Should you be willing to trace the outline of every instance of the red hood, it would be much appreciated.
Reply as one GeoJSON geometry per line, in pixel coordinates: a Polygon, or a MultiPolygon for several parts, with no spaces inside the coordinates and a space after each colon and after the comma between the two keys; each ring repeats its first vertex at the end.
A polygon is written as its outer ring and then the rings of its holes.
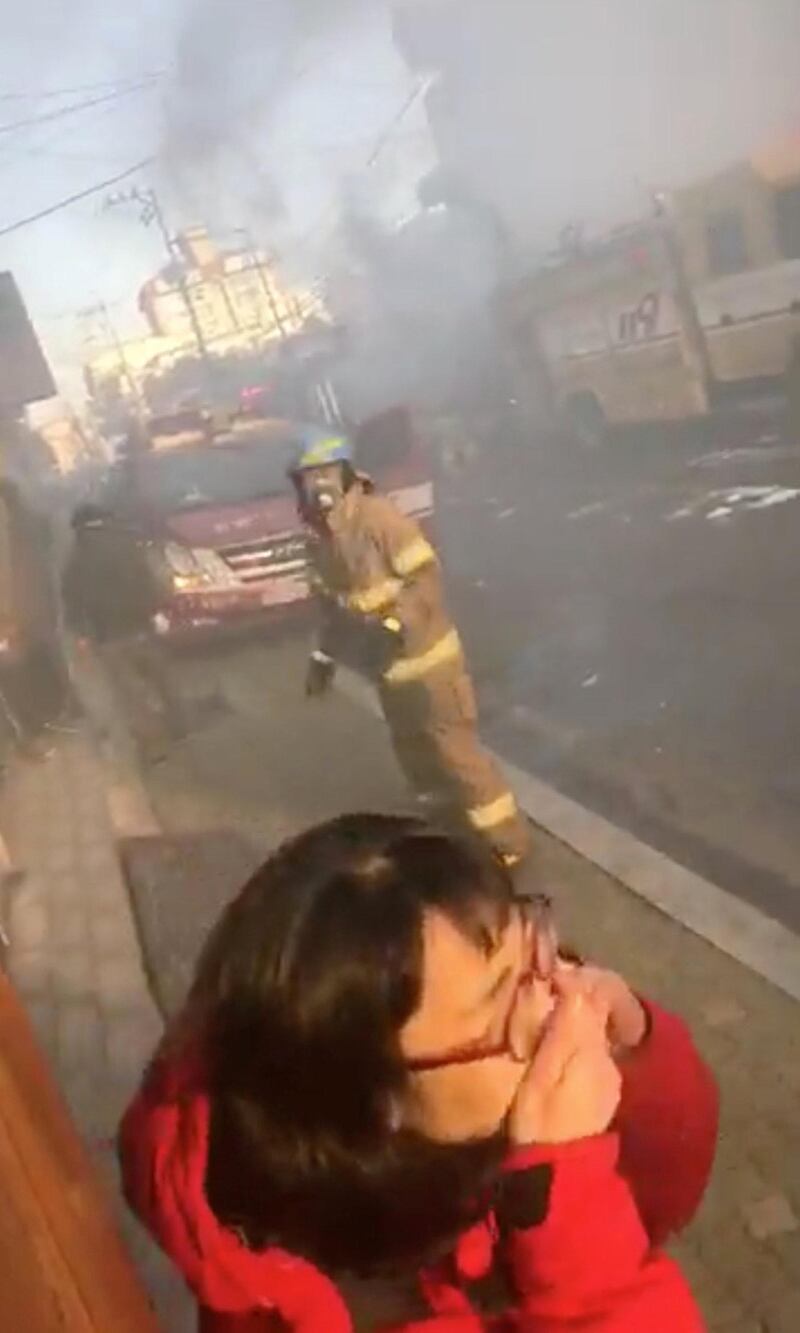
{"type": "Polygon", "coordinates": [[[294,499],[290,496],[278,496],[237,505],[213,506],[169,513],[161,520],[169,536],[187,546],[215,549],[222,546],[280,536],[298,530],[301,526],[294,499]]]}
{"type": "MultiPolygon", "coordinates": [[[[546,1218],[513,1230],[502,1250],[520,1305],[496,1326],[468,1313],[470,1303],[450,1264],[428,1276],[425,1289],[432,1306],[442,1317],[418,1328],[467,1333],[498,1326],[554,1332],[571,1328],[622,1333],[700,1333],[702,1322],[683,1279],[653,1244],[689,1222],[707,1184],[716,1141],[718,1097],[714,1081],[681,1021],[648,1003],[651,1030],[644,1044],[625,1061],[617,1132],[573,1142],[516,1149],[505,1168],[523,1177],[545,1164],[552,1170],[546,1218]]],[[[121,1125],[119,1145],[127,1201],[182,1273],[204,1307],[234,1318],[274,1309],[294,1333],[353,1333],[349,1316],[334,1285],[313,1266],[279,1249],[253,1253],[217,1221],[207,1202],[204,1187],[208,1150],[209,1106],[199,1062],[185,1058],[154,1066],[121,1125]]],[[[457,1272],[471,1282],[488,1272],[497,1239],[495,1222],[488,1218],[463,1238],[456,1255],[457,1272]]],[[[541,1185],[535,1180],[535,1193],[540,1207],[541,1185]]]]}
{"type": "Polygon", "coordinates": [[[208,1151],[209,1105],[196,1064],[189,1062],[170,1068],[156,1064],[120,1126],[119,1147],[124,1189],[128,1203],[186,1279],[202,1306],[223,1314],[242,1315],[273,1308],[295,1333],[352,1333],[351,1319],[334,1285],[311,1264],[277,1248],[258,1253],[246,1248],[233,1232],[220,1225],[207,1202],[204,1186],[208,1151]]]}

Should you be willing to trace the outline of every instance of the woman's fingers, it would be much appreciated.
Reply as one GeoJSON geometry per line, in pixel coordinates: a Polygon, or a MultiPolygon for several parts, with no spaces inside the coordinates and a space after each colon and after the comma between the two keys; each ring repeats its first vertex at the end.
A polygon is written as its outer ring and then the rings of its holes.
{"type": "Polygon", "coordinates": [[[516,1142],[563,1142],[605,1132],[618,1106],[620,1091],[620,1076],[609,1053],[606,1032],[607,1010],[594,1002],[580,987],[569,987],[558,1001],[533,1061],[522,1082],[511,1116],[511,1133],[516,1142]]]}
{"type": "Polygon", "coordinates": [[[586,1001],[590,1011],[607,1024],[610,1017],[610,998],[608,992],[596,985],[593,976],[587,975],[584,968],[559,968],[553,976],[553,989],[562,1000],[580,994],[586,1001]]]}
{"type": "Polygon", "coordinates": [[[579,988],[558,998],[533,1060],[530,1073],[543,1088],[552,1087],[559,1081],[568,1063],[574,1056],[605,1045],[605,1036],[603,1022],[586,996],[579,988]]]}
{"type": "Polygon", "coordinates": [[[548,1021],[555,1007],[556,999],[551,984],[532,977],[519,988],[508,1031],[510,1050],[515,1060],[527,1063],[531,1061],[536,1051],[548,1021]]]}
{"type": "Polygon", "coordinates": [[[577,971],[573,970],[563,973],[559,968],[559,976],[564,975],[577,979],[596,1004],[606,1004],[609,1012],[609,1036],[615,1046],[630,1050],[639,1046],[647,1034],[648,1022],[646,1010],[624,979],[613,972],[590,965],[583,965],[577,971]]]}
{"type": "Polygon", "coordinates": [[[564,1101],[563,1115],[573,1131],[570,1137],[579,1138],[605,1132],[611,1123],[618,1108],[621,1094],[621,1072],[609,1053],[598,1049],[594,1053],[577,1055],[570,1060],[563,1073],[559,1094],[564,1101]]]}

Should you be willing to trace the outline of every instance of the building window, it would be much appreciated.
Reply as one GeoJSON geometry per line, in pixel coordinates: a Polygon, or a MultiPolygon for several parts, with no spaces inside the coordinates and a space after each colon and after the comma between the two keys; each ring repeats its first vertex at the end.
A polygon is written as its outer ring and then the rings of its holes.
{"type": "Polygon", "coordinates": [[[743,215],[735,210],[725,210],[711,215],[707,220],[706,227],[708,269],[710,276],[724,276],[739,273],[748,269],[751,264],[743,215]]]}
{"type": "Polygon", "coordinates": [[[775,199],[778,242],[780,250],[784,258],[789,260],[800,259],[800,183],[793,186],[776,192],[775,199]]]}

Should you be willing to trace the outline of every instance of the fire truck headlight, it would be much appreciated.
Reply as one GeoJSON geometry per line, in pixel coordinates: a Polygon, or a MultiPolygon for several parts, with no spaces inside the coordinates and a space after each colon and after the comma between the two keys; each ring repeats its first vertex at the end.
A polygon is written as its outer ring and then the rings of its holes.
{"type": "Polygon", "coordinates": [[[168,543],[164,549],[164,557],[174,590],[178,592],[194,592],[217,588],[222,589],[230,589],[238,586],[235,574],[221,556],[213,549],[184,547],[176,543],[168,543]]]}

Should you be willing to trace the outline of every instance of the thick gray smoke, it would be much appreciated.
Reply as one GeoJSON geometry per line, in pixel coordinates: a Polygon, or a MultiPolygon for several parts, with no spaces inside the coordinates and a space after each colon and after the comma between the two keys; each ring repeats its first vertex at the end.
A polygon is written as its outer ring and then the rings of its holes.
{"type": "MultiPolygon", "coordinates": [[[[365,347],[390,340],[382,359],[399,391],[419,383],[419,370],[455,384],[470,353],[459,350],[476,328],[498,274],[503,240],[510,237],[523,254],[549,248],[568,222],[599,228],[646,211],[653,190],[679,184],[741,156],[800,113],[796,70],[800,64],[800,4],[795,0],[563,0],[554,5],[526,0],[444,0],[443,5],[417,0],[418,10],[443,13],[433,57],[414,72],[438,68],[443,77],[430,102],[444,111],[435,126],[446,165],[462,196],[447,218],[424,219],[397,236],[382,235],[374,200],[347,198],[341,237],[371,291],[369,317],[363,324],[365,347]]],[[[218,225],[274,224],[282,219],[281,171],[269,162],[269,136],[298,78],[324,47],[334,45],[377,8],[374,0],[196,0],[185,9],[165,125],[167,169],[196,215],[218,225]]]]}
{"type": "Polygon", "coordinates": [[[268,160],[268,137],[282,103],[302,70],[312,44],[354,23],[367,0],[227,0],[190,0],[179,34],[173,82],[167,102],[163,144],[167,171],[186,202],[210,222],[257,221],[274,221],[284,213],[280,189],[268,160]]]}
{"type": "Polygon", "coordinates": [[[580,0],[559,0],[559,4],[532,4],[519,0],[462,0],[451,4],[449,29],[439,30],[432,44],[443,52],[446,77],[441,86],[441,131],[449,155],[495,204],[527,245],[554,239],[565,222],[586,220],[600,224],[644,210],[651,189],[676,185],[742,157],[770,135],[800,119],[800,4],[795,0],[580,0]]]}
{"type": "Polygon", "coordinates": [[[349,331],[349,354],[340,367],[338,383],[354,415],[366,415],[400,401],[413,403],[417,408],[445,414],[457,399],[466,407],[466,399],[486,386],[492,372],[490,344],[495,341],[491,317],[491,297],[501,274],[496,233],[480,211],[462,207],[424,212],[399,228],[386,227],[366,195],[346,189],[339,230],[344,266],[342,284],[332,283],[333,312],[342,318],[349,331]],[[360,287],[365,296],[353,313],[347,301],[360,287]],[[342,305],[337,304],[337,290],[342,292],[342,305]]]}

